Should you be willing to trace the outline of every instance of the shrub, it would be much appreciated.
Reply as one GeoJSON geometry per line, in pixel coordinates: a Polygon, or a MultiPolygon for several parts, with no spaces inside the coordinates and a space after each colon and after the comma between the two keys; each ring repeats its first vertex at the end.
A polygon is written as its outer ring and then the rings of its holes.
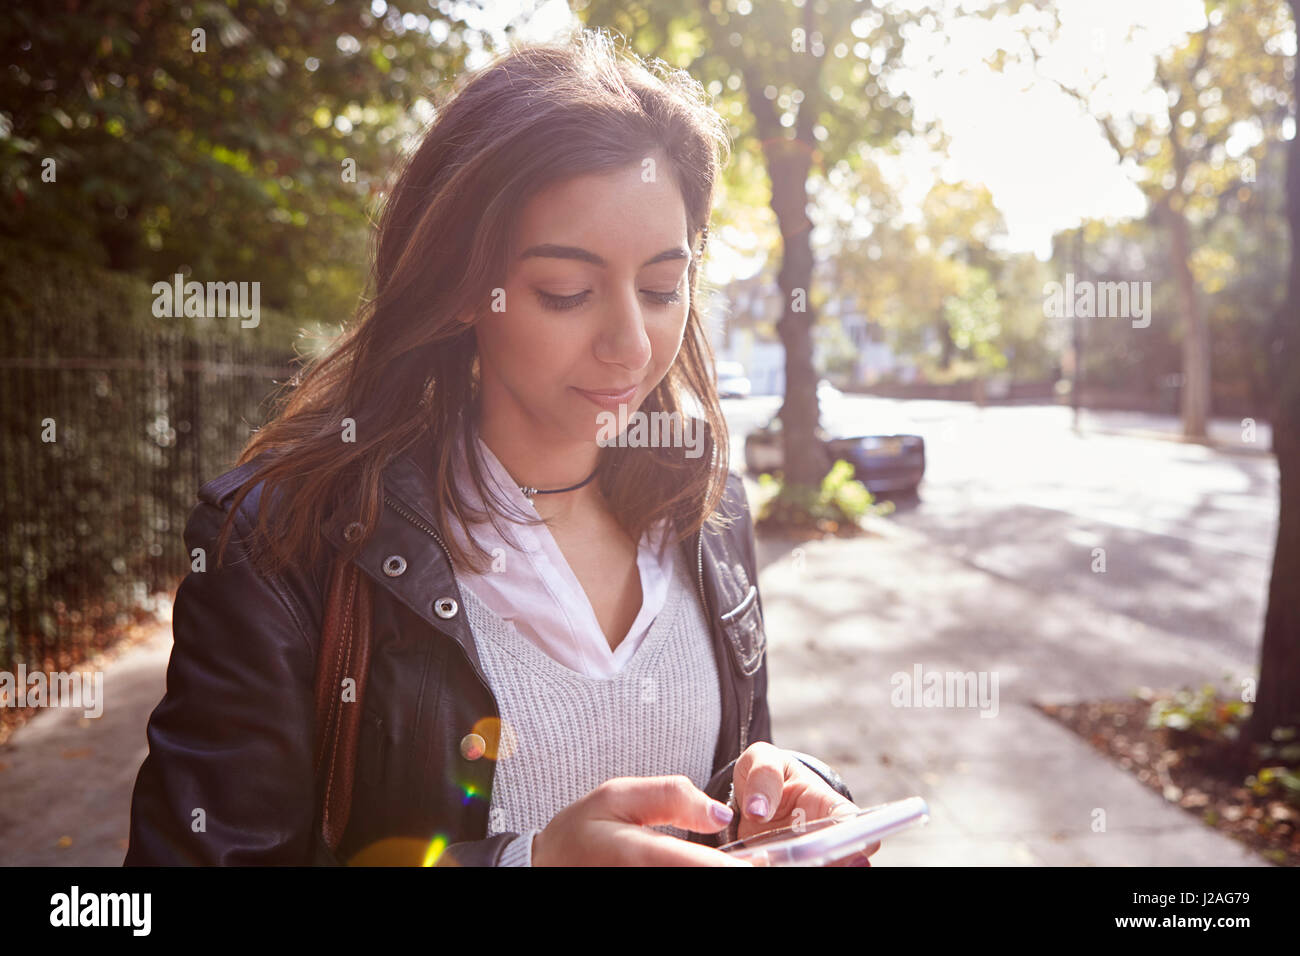
{"type": "Polygon", "coordinates": [[[892,503],[877,504],[865,485],[853,478],[854,471],[852,463],[838,459],[818,487],[791,484],[770,474],[761,474],[758,480],[762,499],[758,509],[757,525],[763,526],[802,529],[833,533],[850,532],[859,529],[861,519],[870,514],[887,514],[893,511],[892,503]]]}

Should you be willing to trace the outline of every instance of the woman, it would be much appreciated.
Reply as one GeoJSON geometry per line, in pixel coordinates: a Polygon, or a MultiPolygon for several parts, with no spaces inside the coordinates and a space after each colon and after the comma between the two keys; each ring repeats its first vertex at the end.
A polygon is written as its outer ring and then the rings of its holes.
{"type": "Polygon", "coordinates": [[[379,224],[372,297],[334,350],[305,373],[274,420],[253,437],[236,469],[205,485],[185,533],[190,553],[221,557],[187,576],[177,595],[167,695],[149,719],[150,751],[135,786],[128,864],[370,862],[464,865],[737,865],[715,848],[731,838],[855,808],[839,776],[815,758],[772,746],[752,527],[739,478],[728,474],[726,429],[711,378],[712,356],[696,305],[698,265],[727,133],[694,81],[616,51],[605,34],[584,32],[567,45],[518,49],[473,76],[446,105],[397,180],[379,224]],[[341,556],[373,581],[372,650],[360,692],[343,704],[363,709],[349,814],[335,853],[320,838],[326,767],[312,761],[316,710],[312,692],[333,560],[341,556]]]}

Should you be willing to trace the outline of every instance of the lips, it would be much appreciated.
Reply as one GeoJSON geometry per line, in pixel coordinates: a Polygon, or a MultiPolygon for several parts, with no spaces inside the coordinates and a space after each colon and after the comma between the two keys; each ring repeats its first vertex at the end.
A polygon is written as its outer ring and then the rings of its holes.
{"type": "Polygon", "coordinates": [[[617,410],[620,405],[629,401],[634,397],[638,386],[633,385],[621,390],[589,390],[572,387],[575,392],[600,407],[610,410],[617,410]]]}
{"type": "Polygon", "coordinates": [[[623,388],[613,389],[601,389],[597,390],[583,389],[577,389],[579,391],[596,396],[610,398],[625,398],[630,396],[635,390],[637,386],[635,384],[623,388]]]}

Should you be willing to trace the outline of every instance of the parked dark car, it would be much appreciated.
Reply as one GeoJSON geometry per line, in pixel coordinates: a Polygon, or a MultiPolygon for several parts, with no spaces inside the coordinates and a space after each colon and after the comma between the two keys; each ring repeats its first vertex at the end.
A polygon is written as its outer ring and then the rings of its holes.
{"type": "MultiPolygon", "coordinates": [[[[874,494],[885,492],[914,493],[922,480],[925,468],[925,447],[923,438],[910,430],[906,423],[884,417],[875,411],[861,412],[848,403],[822,400],[818,436],[827,448],[832,460],[843,459],[854,465],[856,479],[860,481],[874,494]]],[[[783,463],[783,449],[780,418],[775,416],[770,422],[747,435],[745,443],[746,466],[751,474],[780,471],[783,463]]]]}

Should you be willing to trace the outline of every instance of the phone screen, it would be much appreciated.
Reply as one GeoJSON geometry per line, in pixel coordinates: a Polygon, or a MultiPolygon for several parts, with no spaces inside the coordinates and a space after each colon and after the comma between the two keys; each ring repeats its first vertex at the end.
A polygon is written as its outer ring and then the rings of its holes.
{"type": "Polygon", "coordinates": [[[856,813],[819,819],[763,832],[722,846],[722,851],[731,853],[756,865],[781,866],[823,866],[860,851],[883,838],[915,824],[928,822],[928,805],[919,796],[862,809],[856,813]]]}

